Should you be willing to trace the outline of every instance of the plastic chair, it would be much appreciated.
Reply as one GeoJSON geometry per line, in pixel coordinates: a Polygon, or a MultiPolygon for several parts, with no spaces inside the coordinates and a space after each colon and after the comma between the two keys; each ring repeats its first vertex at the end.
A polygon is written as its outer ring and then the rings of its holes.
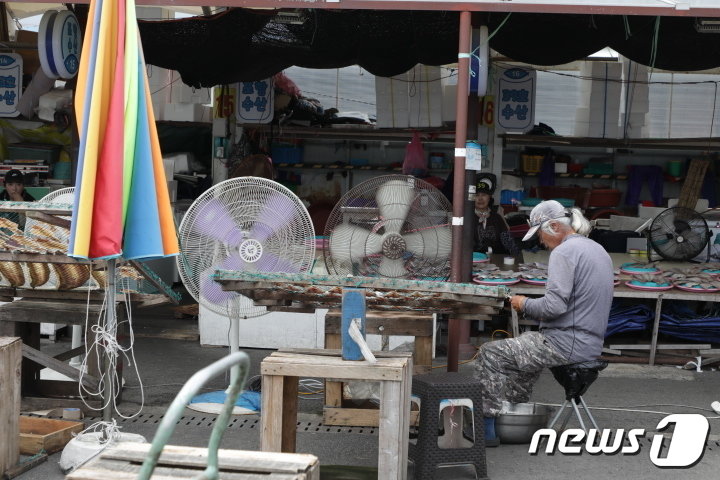
{"type": "Polygon", "coordinates": [[[596,430],[600,430],[594,418],[590,412],[582,396],[586,393],[591,384],[597,379],[600,371],[607,367],[608,362],[597,360],[549,368],[555,379],[564,387],[566,399],[547,427],[552,429],[565,411],[565,408],[571,406],[571,410],[567,411],[560,430],[564,430],[571,415],[572,411],[574,411],[582,429],[587,432],[587,429],[581,415],[580,410],[582,408],[596,430]]]}
{"type": "Polygon", "coordinates": [[[250,360],[245,352],[235,352],[198,371],[186,382],[169,407],[160,424],[137,478],[139,480],[148,480],[155,468],[162,451],[173,432],[188,403],[210,379],[222,373],[231,367],[239,369],[239,374],[230,376],[235,379],[231,384],[222,410],[215,423],[208,445],[208,464],[206,468],[198,477],[210,480],[219,478],[218,457],[218,449],[224,433],[228,425],[233,407],[247,378],[250,366],[250,360]]]}

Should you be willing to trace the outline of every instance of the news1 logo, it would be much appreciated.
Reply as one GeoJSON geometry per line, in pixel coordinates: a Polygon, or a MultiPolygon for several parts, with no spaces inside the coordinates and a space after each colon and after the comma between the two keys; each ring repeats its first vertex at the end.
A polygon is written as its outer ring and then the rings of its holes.
{"type": "MultiPolygon", "coordinates": [[[[589,429],[587,433],[581,429],[568,429],[559,434],[555,429],[539,429],[533,436],[528,453],[537,455],[541,442],[546,441],[545,453],[553,454],[556,450],[563,454],[581,454],[583,449],[590,454],[604,454],[611,455],[619,453],[626,455],[633,455],[640,452],[641,446],[639,439],[645,436],[645,429],[631,429],[626,433],[624,429],[610,430],[589,429]]],[[[707,418],[698,414],[672,414],[662,419],[656,427],[659,432],[674,424],[674,428],[669,440],[662,434],[654,435],[651,442],[650,459],[654,465],[664,468],[687,468],[695,464],[702,458],[710,428],[707,418]]]]}

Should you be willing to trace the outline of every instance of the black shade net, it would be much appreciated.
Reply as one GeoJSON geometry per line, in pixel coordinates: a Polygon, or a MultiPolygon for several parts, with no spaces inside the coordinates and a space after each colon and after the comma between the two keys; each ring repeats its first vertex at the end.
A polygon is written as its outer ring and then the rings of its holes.
{"type": "MultiPolygon", "coordinates": [[[[162,21],[139,21],[146,63],[179,71],[185,84],[197,87],[263,79],[291,66],[321,69],[359,65],[376,76],[393,76],[407,71],[416,64],[441,65],[457,62],[459,12],[346,10],[301,10],[302,24],[288,24],[277,21],[273,12],[235,8],[212,16],[162,21]]],[[[703,70],[720,66],[720,35],[696,32],[694,18],[630,16],[512,13],[475,14],[474,24],[486,24],[494,34],[490,42],[491,48],[513,60],[536,65],[552,66],[580,60],[605,47],[610,47],[638,63],[666,70],[683,71],[703,70]]]]}

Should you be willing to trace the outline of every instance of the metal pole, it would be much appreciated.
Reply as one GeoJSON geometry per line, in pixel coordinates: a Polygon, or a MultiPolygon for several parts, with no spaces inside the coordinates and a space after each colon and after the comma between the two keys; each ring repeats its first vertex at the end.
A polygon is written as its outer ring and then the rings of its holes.
{"type": "MultiPolygon", "coordinates": [[[[105,320],[105,331],[109,334],[115,335],[117,327],[116,308],[116,288],[115,281],[116,259],[109,259],[107,262],[107,300],[105,320]]],[[[105,377],[105,385],[103,403],[103,422],[112,422],[112,414],[115,394],[114,396],[113,370],[115,365],[107,345],[105,345],[105,355],[104,359],[105,377]]]]}
{"type": "MultiPolygon", "coordinates": [[[[466,161],[465,146],[467,139],[467,121],[471,35],[471,14],[468,10],[460,13],[458,62],[458,81],[456,99],[456,119],[453,198],[451,277],[451,282],[462,282],[462,243],[466,189],[465,182],[465,165],[466,161]]],[[[448,323],[448,365],[447,370],[452,372],[458,370],[458,364],[461,320],[451,316],[448,323]]]]}

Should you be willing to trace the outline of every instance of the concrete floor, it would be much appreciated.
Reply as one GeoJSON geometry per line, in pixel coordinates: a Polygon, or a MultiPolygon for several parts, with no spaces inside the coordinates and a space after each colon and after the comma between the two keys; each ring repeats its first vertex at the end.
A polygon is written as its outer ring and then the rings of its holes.
{"type": "MultiPolygon", "coordinates": [[[[667,469],[657,467],[650,462],[650,438],[640,441],[641,451],[635,455],[598,455],[528,454],[528,445],[505,445],[487,449],[487,470],[490,479],[593,479],[626,478],[640,479],[717,478],[720,467],[720,417],[711,410],[710,403],[720,399],[720,372],[708,371],[700,373],[671,367],[613,364],[604,371],[585,397],[601,428],[626,429],[643,428],[649,436],[656,431],[657,423],[669,413],[698,413],[708,417],[711,429],[704,456],[689,469],[667,469]]],[[[197,323],[192,319],[174,320],[166,308],[134,313],[138,335],[134,350],[143,385],[144,405],[140,414],[130,420],[118,419],[123,432],[142,434],[150,441],[165,410],[183,384],[193,373],[225,355],[228,349],[200,347],[197,341],[173,340],[156,336],[186,331],[191,339],[197,323]]],[[[377,429],[365,427],[329,427],[322,424],[322,401],[318,399],[302,399],[299,404],[298,451],[318,455],[321,465],[375,466],[377,453],[377,429]]],[[[216,416],[186,410],[169,443],[205,447],[216,416]]],[[[259,450],[259,415],[235,416],[222,441],[222,448],[259,450]]],[[[536,386],[532,401],[557,405],[563,398],[563,392],[549,372],[544,372],[536,386]]],[[[131,369],[127,368],[121,411],[126,414],[137,412],[142,400],[139,380],[127,373],[131,369]]],[[[60,457],[59,453],[49,456],[49,461],[19,476],[19,480],[50,480],[64,478],[57,464],[60,457]]],[[[474,477],[473,471],[463,467],[438,469],[438,478],[466,479],[474,477]]],[[[261,361],[271,350],[248,349],[252,364],[251,375],[258,375],[261,361]]],[[[65,349],[70,339],[61,337],[57,343],[44,342],[43,350],[51,351],[65,349]]],[[[222,390],[227,384],[227,379],[222,377],[210,380],[207,390],[222,390]]],[[[472,365],[462,365],[460,371],[470,371],[472,365]]],[[[444,358],[437,358],[435,364],[444,365],[444,358]]],[[[92,423],[93,418],[85,418],[86,424],[92,423]]]]}

